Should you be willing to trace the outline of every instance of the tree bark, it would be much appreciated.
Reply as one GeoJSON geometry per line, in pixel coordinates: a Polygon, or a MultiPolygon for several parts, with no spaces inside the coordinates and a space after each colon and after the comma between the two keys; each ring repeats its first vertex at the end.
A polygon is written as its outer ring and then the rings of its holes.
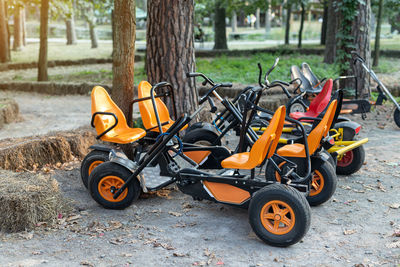
{"type": "Polygon", "coordinates": [[[13,50],[16,51],[21,51],[23,43],[22,38],[23,34],[22,33],[21,10],[21,6],[18,4],[17,3],[14,7],[14,29],[13,36],[14,34],[13,50]]]}
{"type": "Polygon", "coordinates": [[[271,11],[271,1],[269,0],[267,0],[267,8],[265,14],[265,28],[266,34],[269,34],[271,30],[271,16],[272,18],[271,11]]]}
{"type": "MultiPolygon", "coordinates": [[[[369,67],[371,62],[370,35],[371,2],[370,0],[365,0],[361,3],[359,3],[358,14],[353,22],[351,36],[355,37],[354,38],[354,49],[359,55],[365,59],[365,65],[369,67]]],[[[344,87],[349,88],[356,88],[357,92],[361,98],[365,98],[369,97],[369,87],[370,89],[369,74],[358,64],[360,63],[354,64],[350,63],[350,68],[343,75],[355,75],[358,80],[357,85],[357,89],[355,85],[355,81],[351,79],[345,80],[344,87]]]]}
{"type": "Polygon", "coordinates": [[[42,0],[41,2],[40,21],[40,48],[39,52],[38,69],[38,81],[47,81],[48,79],[48,70],[47,59],[48,41],[47,39],[48,35],[48,26],[49,0],[42,0]]]}
{"type": "Polygon", "coordinates": [[[25,46],[27,45],[26,38],[26,10],[25,6],[22,6],[21,9],[21,22],[22,38],[22,42],[23,46],[25,46]]]}
{"type": "Polygon", "coordinates": [[[305,14],[305,6],[303,1],[301,1],[301,11],[300,26],[298,40],[298,48],[301,48],[302,46],[302,36],[304,24],[305,14]]]}
{"type": "Polygon", "coordinates": [[[334,62],[336,58],[336,49],[338,26],[338,15],[335,9],[334,2],[336,1],[332,0],[329,0],[328,11],[329,16],[328,17],[327,24],[326,41],[326,45],[324,55],[324,60],[323,62],[330,64],[334,63],[334,62]]]}
{"type": "Polygon", "coordinates": [[[226,16],[226,12],[223,1],[219,0],[216,0],[215,6],[214,23],[215,21],[214,40],[215,44],[213,49],[228,49],[227,43],[226,32],[226,22],[225,20],[226,16]]]}
{"type": "Polygon", "coordinates": [[[193,30],[194,10],[194,0],[148,0],[147,41],[147,65],[146,69],[149,82],[153,84],[163,81],[166,81],[173,85],[176,104],[177,114],[179,116],[184,113],[190,113],[196,109],[198,104],[198,95],[193,78],[187,78],[186,73],[195,71],[194,40],[193,30]]]}
{"type": "Polygon", "coordinates": [[[77,39],[76,35],[75,22],[74,16],[75,2],[73,2],[73,8],[72,6],[71,16],[65,20],[66,26],[66,31],[67,45],[73,45],[77,44],[77,39]]]}
{"type": "Polygon", "coordinates": [[[287,45],[289,44],[290,34],[290,26],[291,14],[291,10],[292,6],[290,1],[288,1],[287,4],[287,9],[285,31],[285,44],[287,45]]]}
{"type": "Polygon", "coordinates": [[[383,4],[383,0],[379,0],[379,5],[377,21],[376,32],[375,40],[374,51],[373,66],[378,66],[379,62],[380,48],[380,42],[381,28],[382,16],[383,4]]]}
{"type": "Polygon", "coordinates": [[[326,43],[327,27],[328,15],[328,11],[329,3],[328,5],[329,0],[324,0],[323,3],[323,19],[321,28],[321,32],[320,43],[321,45],[325,45],[326,43]]]}
{"type": "Polygon", "coordinates": [[[260,19],[261,21],[260,16],[260,8],[257,8],[256,11],[256,16],[255,14],[256,18],[255,27],[256,29],[260,29],[260,19]]]}
{"type": "Polygon", "coordinates": [[[89,28],[91,43],[91,48],[98,48],[98,41],[97,34],[95,28],[95,24],[91,19],[88,24],[89,24],[89,28]]]}
{"type": "Polygon", "coordinates": [[[134,97],[134,68],[135,46],[136,21],[135,6],[135,0],[114,0],[114,25],[115,29],[114,33],[115,37],[115,41],[113,47],[113,81],[112,98],[125,114],[129,126],[132,126],[132,109],[131,102],[134,97]]]}
{"type": "Polygon", "coordinates": [[[237,32],[237,15],[236,11],[233,11],[232,14],[232,19],[231,23],[232,25],[231,24],[232,28],[232,32],[237,32]]]}
{"type": "Polygon", "coordinates": [[[5,5],[4,0],[0,0],[0,62],[3,63],[7,62],[10,60],[9,55],[8,33],[7,29],[6,16],[5,5]]]}

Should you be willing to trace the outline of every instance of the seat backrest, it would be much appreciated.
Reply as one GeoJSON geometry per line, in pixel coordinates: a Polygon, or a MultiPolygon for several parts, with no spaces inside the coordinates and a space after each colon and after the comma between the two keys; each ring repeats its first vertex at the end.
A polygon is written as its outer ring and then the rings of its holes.
{"type": "Polygon", "coordinates": [[[310,155],[311,155],[315,152],[319,145],[322,138],[326,136],[328,133],[335,115],[335,113],[337,105],[337,100],[333,100],[335,101],[332,101],[327,110],[324,116],[317,126],[312,130],[308,136],[307,141],[308,141],[309,151],[310,155]]]}
{"type": "Polygon", "coordinates": [[[307,63],[302,63],[301,68],[301,70],[303,74],[310,82],[310,83],[314,90],[318,89],[322,89],[321,87],[320,82],[313,72],[312,71],[310,67],[307,63]]]}
{"type": "Polygon", "coordinates": [[[322,90],[312,101],[309,106],[309,110],[314,112],[317,113],[321,113],[327,106],[331,98],[331,95],[333,83],[332,79],[328,79],[325,84],[322,90]]]}
{"type": "MultiPolygon", "coordinates": [[[[95,86],[91,93],[91,110],[92,116],[96,112],[109,112],[114,114],[118,117],[118,122],[117,126],[110,131],[104,135],[110,137],[115,135],[115,130],[119,128],[128,128],[127,122],[125,117],[123,113],[119,108],[113,101],[107,92],[103,87],[99,86],[95,86]]],[[[109,115],[97,115],[94,119],[94,123],[96,131],[98,135],[102,133],[113,125],[114,125],[115,121],[114,117],[109,115]]]]}
{"type": "MultiPolygon", "coordinates": [[[[143,124],[146,129],[154,128],[154,131],[159,131],[158,126],[154,108],[151,99],[147,99],[149,100],[140,101],[138,105],[139,105],[139,109],[142,119],[143,124]]],[[[160,121],[162,123],[171,121],[170,117],[169,112],[166,106],[160,98],[155,98],[156,106],[160,121]]],[[[151,97],[151,91],[152,85],[146,81],[141,81],[138,86],[138,98],[151,97]]],[[[154,93],[155,97],[157,95],[154,93]]]]}
{"type": "Polygon", "coordinates": [[[292,79],[300,79],[301,82],[300,89],[301,92],[308,91],[313,89],[311,84],[309,80],[305,77],[298,67],[299,66],[293,65],[290,70],[291,70],[291,73],[292,79]]]}
{"type": "Polygon", "coordinates": [[[282,131],[284,123],[285,118],[286,110],[285,106],[280,106],[276,111],[270,122],[268,127],[264,132],[253,145],[250,151],[249,163],[253,165],[254,167],[259,165],[263,162],[265,158],[271,157],[275,151],[279,141],[282,131]]]}

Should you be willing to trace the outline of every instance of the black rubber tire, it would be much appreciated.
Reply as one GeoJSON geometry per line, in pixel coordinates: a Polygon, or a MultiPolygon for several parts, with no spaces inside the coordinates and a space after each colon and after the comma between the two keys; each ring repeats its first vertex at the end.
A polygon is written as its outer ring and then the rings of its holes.
{"type": "MultiPolygon", "coordinates": [[[[334,193],[336,189],[337,183],[337,177],[335,172],[335,168],[333,167],[329,161],[326,161],[321,164],[312,164],[312,176],[316,169],[322,176],[324,180],[324,184],[323,188],[319,194],[314,196],[307,196],[307,200],[310,205],[315,206],[319,205],[325,202],[331,198],[334,193]]],[[[266,168],[265,174],[266,176],[266,180],[271,181],[279,181],[276,178],[276,173],[275,169],[268,164],[266,168]]],[[[284,161],[278,158],[274,158],[276,164],[279,165],[284,161]]],[[[284,167],[284,165],[281,166],[284,167]]]]}
{"type": "Polygon", "coordinates": [[[336,162],[332,155],[328,152],[325,150],[323,150],[320,152],[328,156],[328,161],[332,166],[335,170],[336,167],[336,162]]]}
{"type": "Polygon", "coordinates": [[[336,169],[336,173],[342,175],[348,175],[352,174],[356,172],[363,166],[365,159],[365,151],[363,146],[362,145],[352,150],[353,155],[353,159],[351,163],[349,165],[345,166],[339,166],[339,163],[337,164],[336,169]]]}
{"type": "Polygon", "coordinates": [[[313,168],[313,172],[314,174],[316,170],[317,171],[322,175],[323,182],[324,180],[324,185],[321,191],[317,195],[311,196],[307,196],[307,200],[310,205],[313,206],[317,206],[322,204],[329,200],[332,196],[336,190],[337,184],[337,178],[334,167],[327,161],[326,161],[321,164],[317,164],[319,165],[314,169],[313,168]]]}
{"type": "Polygon", "coordinates": [[[102,179],[107,176],[115,176],[125,181],[127,180],[132,173],[129,170],[118,164],[113,162],[105,162],[94,169],[89,177],[89,192],[93,199],[98,203],[105,208],[112,209],[123,209],[131,205],[131,203],[139,198],[141,191],[141,187],[138,179],[134,179],[128,186],[127,190],[128,190],[126,197],[121,200],[122,201],[114,202],[109,201],[102,197],[98,190],[98,186],[102,179]]]}
{"type": "MultiPolygon", "coordinates": [[[[186,134],[185,135],[183,139],[183,142],[193,144],[203,141],[209,142],[211,146],[218,136],[217,134],[209,130],[201,128],[197,128],[192,130],[186,134]]],[[[221,140],[220,140],[214,145],[220,146],[221,144],[221,140]]]]}
{"type": "Polygon", "coordinates": [[[109,161],[109,153],[105,151],[95,150],[93,150],[87,154],[83,160],[81,164],[80,172],[81,176],[81,179],[86,189],[87,188],[88,188],[89,173],[89,169],[91,164],[96,161],[100,161],[104,162],[109,161]]]}
{"type": "Polygon", "coordinates": [[[394,118],[394,120],[397,126],[400,127],[400,112],[397,108],[397,106],[394,112],[394,116],[393,114],[394,118]]]}
{"type": "Polygon", "coordinates": [[[304,196],[296,190],[288,186],[280,184],[272,184],[261,189],[254,194],[253,195],[249,207],[249,222],[254,232],[261,240],[270,245],[280,247],[287,247],[300,241],[309,230],[311,218],[311,209],[304,196]],[[278,200],[287,204],[293,211],[295,219],[295,223],[292,229],[287,234],[276,234],[272,233],[265,228],[261,220],[261,212],[264,205],[273,200],[278,200]]]}

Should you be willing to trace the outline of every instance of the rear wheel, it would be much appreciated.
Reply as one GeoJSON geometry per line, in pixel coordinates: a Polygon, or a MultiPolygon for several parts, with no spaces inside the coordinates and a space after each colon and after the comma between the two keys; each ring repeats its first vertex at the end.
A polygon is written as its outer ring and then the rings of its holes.
{"type": "Polygon", "coordinates": [[[400,127],[400,112],[398,108],[397,110],[397,106],[394,112],[394,120],[397,126],[400,127]]]}
{"type": "Polygon", "coordinates": [[[304,196],[294,189],[288,186],[280,184],[274,184],[265,187],[256,192],[252,197],[249,208],[249,221],[252,228],[256,235],[267,244],[280,247],[286,247],[299,242],[308,231],[310,226],[311,216],[310,207],[304,196]]]}
{"type": "Polygon", "coordinates": [[[137,200],[141,192],[141,187],[138,179],[133,179],[126,189],[122,193],[117,199],[113,198],[114,193],[122,186],[132,173],[124,167],[113,162],[105,162],[94,169],[89,178],[89,192],[94,200],[105,208],[114,209],[123,209],[131,205],[133,201],[137,200]]]}
{"type": "Polygon", "coordinates": [[[94,169],[102,163],[109,161],[109,153],[105,151],[96,150],[92,150],[91,152],[86,155],[82,162],[80,171],[81,175],[81,179],[85,187],[88,188],[88,182],[89,176],[94,169]]]}
{"type": "Polygon", "coordinates": [[[358,147],[345,153],[340,160],[337,161],[336,172],[338,174],[345,175],[349,175],[354,173],[358,171],[362,166],[364,162],[365,158],[365,151],[362,145],[358,147]]]}

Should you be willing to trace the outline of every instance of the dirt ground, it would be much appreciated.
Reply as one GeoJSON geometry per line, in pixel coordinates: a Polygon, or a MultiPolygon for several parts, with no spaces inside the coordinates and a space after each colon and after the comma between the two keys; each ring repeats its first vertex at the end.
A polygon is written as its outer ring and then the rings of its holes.
{"type": "MultiPolygon", "coordinates": [[[[321,206],[312,208],[311,229],[302,241],[288,248],[276,248],[263,244],[251,230],[246,210],[205,201],[197,202],[173,188],[151,198],[140,199],[124,211],[105,210],[93,201],[80,181],[79,162],[73,162],[69,167],[49,173],[58,180],[63,194],[73,202],[75,214],[61,214],[56,226],[48,227],[44,225],[38,226],[34,231],[15,234],[0,233],[0,261],[2,266],[78,266],[83,265],[92,266],[200,266],[204,265],[219,266],[399,266],[400,262],[400,155],[400,130],[393,122],[391,108],[384,107],[376,110],[363,122],[358,115],[351,118],[362,123],[361,137],[368,137],[370,141],[365,145],[366,163],[358,173],[350,176],[339,176],[338,187],[332,199],[321,206]]],[[[16,99],[24,99],[26,105],[20,106],[25,122],[20,130],[15,124],[7,126],[17,135],[36,126],[37,135],[45,128],[57,128],[54,124],[54,117],[60,127],[72,127],[89,123],[90,98],[81,96],[51,97],[19,93],[12,94],[16,99]],[[61,105],[59,110],[49,109],[54,104],[61,105]],[[69,106],[72,112],[65,113],[63,106],[69,106]]]]}

